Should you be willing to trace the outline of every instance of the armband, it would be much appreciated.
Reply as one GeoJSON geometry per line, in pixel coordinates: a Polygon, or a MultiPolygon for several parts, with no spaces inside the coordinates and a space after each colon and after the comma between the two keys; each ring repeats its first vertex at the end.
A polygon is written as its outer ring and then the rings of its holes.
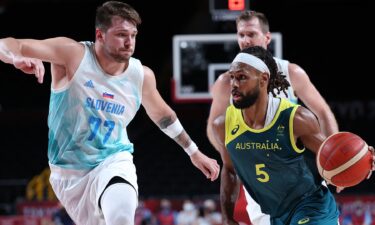
{"type": "Polygon", "coordinates": [[[179,120],[177,118],[173,123],[166,127],[167,128],[161,129],[166,135],[173,139],[179,135],[184,129],[181,124],[179,120]]]}

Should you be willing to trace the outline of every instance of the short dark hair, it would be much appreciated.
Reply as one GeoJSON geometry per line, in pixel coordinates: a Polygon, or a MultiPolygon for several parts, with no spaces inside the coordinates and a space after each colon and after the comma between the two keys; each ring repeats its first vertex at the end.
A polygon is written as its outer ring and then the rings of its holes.
{"type": "Polygon", "coordinates": [[[263,33],[266,33],[270,31],[269,24],[267,17],[263,13],[255,11],[249,10],[248,10],[241,12],[241,13],[236,19],[236,24],[237,26],[240,21],[247,21],[251,20],[255,18],[258,18],[260,24],[262,29],[263,33]]]}
{"type": "Polygon", "coordinates": [[[122,2],[116,1],[107,1],[97,8],[96,13],[96,17],[95,24],[96,28],[99,28],[100,30],[107,31],[108,29],[112,24],[112,18],[116,16],[120,17],[131,22],[135,25],[137,26],[137,25],[141,24],[141,19],[138,13],[133,7],[128,4],[122,2]]]}
{"type": "Polygon", "coordinates": [[[250,54],[262,60],[267,66],[270,72],[270,77],[268,85],[267,90],[272,93],[274,97],[279,94],[282,90],[287,97],[288,95],[286,91],[290,85],[285,75],[282,75],[282,74],[278,69],[276,62],[271,52],[260,46],[253,46],[243,49],[241,52],[245,53],[250,54]],[[274,92],[276,91],[277,93],[274,92]]]}

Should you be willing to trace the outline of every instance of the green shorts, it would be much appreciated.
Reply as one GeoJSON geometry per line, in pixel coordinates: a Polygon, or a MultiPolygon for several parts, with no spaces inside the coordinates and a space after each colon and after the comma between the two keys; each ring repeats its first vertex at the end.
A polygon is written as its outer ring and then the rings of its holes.
{"type": "Polygon", "coordinates": [[[310,225],[338,225],[339,211],[334,197],[327,187],[321,185],[321,188],[319,189],[310,196],[304,199],[295,206],[292,210],[277,218],[271,218],[271,224],[274,225],[303,225],[301,224],[310,225]]]}

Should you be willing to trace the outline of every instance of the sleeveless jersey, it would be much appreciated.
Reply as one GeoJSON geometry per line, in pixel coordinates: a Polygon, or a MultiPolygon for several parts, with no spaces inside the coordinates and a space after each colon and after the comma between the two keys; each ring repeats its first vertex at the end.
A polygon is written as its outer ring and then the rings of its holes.
{"type": "Polygon", "coordinates": [[[126,128],[135,115],[139,108],[141,103],[143,79],[144,77],[143,67],[140,61],[134,58],[130,58],[127,69],[121,74],[116,76],[112,76],[105,73],[101,68],[96,58],[94,50],[94,43],[90,42],[82,42],[85,47],[85,51],[84,56],[71,81],[63,88],[55,90],[52,87],[50,99],[50,107],[48,119],[49,133],[49,144],[48,153],[49,163],[61,167],[71,169],[90,169],[96,166],[108,156],[118,152],[127,151],[133,153],[133,144],[129,141],[126,128]]]}
{"type": "Polygon", "coordinates": [[[262,129],[256,130],[247,126],[243,119],[241,110],[236,108],[231,104],[227,109],[225,127],[225,143],[229,154],[232,160],[236,171],[247,191],[256,202],[261,206],[262,212],[275,217],[279,216],[291,209],[302,199],[308,196],[319,188],[319,184],[314,183],[314,177],[310,170],[306,164],[303,155],[304,149],[299,149],[295,144],[293,134],[293,121],[298,105],[294,104],[282,98],[273,120],[262,129]]]}

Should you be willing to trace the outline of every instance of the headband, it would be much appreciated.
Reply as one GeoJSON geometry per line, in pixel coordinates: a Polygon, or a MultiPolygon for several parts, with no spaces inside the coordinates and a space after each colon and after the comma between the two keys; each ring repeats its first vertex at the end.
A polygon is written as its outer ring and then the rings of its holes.
{"type": "Polygon", "coordinates": [[[269,69],[265,63],[260,59],[250,54],[246,53],[239,53],[235,58],[232,63],[237,62],[245,63],[246,64],[251,66],[259,71],[264,73],[265,71],[270,77],[270,73],[269,69]]]}

